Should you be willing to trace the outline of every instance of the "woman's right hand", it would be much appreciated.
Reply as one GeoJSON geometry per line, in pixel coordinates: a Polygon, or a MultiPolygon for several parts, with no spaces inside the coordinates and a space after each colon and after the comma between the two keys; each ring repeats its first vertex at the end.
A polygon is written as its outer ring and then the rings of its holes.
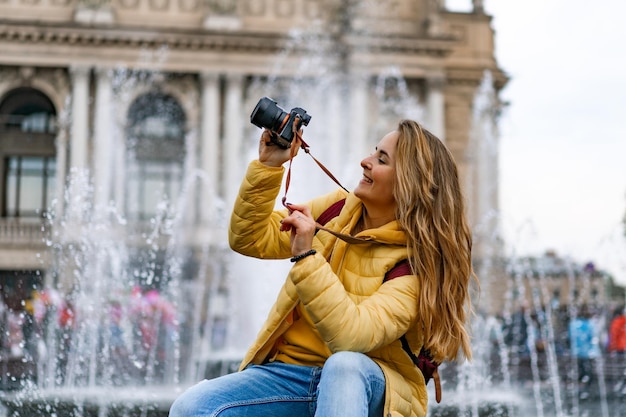
{"type": "Polygon", "coordinates": [[[271,141],[271,137],[272,133],[268,130],[264,129],[259,142],[259,161],[265,165],[275,167],[280,167],[291,158],[291,149],[295,147],[293,156],[297,155],[298,150],[300,147],[300,139],[294,138],[291,148],[285,149],[283,149],[271,141]]]}

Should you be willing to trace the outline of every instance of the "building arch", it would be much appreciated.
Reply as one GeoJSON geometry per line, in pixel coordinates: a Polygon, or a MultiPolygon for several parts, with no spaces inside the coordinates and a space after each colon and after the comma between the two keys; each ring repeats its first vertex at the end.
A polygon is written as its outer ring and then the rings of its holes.
{"type": "Polygon", "coordinates": [[[2,178],[0,185],[0,215],[5,218],[28,218],[45,216],[55,194],[56,186],[56,156],[57,110],[48,96],[39,90],[31,87],[18,87],[6,92],[0,99],[0,171],[2,178]]]}
{"type": "Polygon", "coordinates": [[[179,103],[185,114],[185,134],[197,128],[200,116],[199,110],[200,100],[198,93],[199,86],[197,79],[191,77],[179,76],[171,76],[174,78],[161,79],[160,74],[151,76],[146,76],[132,75],[140,81],[133,85],[130,91],[125,91],[123,95],[119,95],[120,114],[123,115],[122,125],[124,126],[127,121],[125,117],[128,113],[130,106],[140,97],[146,94],[157,92],[171,96],[179,103]]]}
{"type": "Polygon", "coordinates": [[[67,99],[69,95],[69,90],[63,86],[58,86],[48,80],[47,77],[34,77],[28,85],[28,86],[34,89],[41,91],[52,103],[55,109],[57,115],[61,114],[65,111],[68,102],[67,99]]]}
{"type": "MultiPolygon", "coordinates": [[[[56,117],[57,111],[55,106],[50,97],[40,90],[29,86],[20,86],[7,90],[0,98],[0,115],[4,117],[0,122],[1,125],[6,128],[13,126],[17,127],[21,122],[29,123],[28,120],[16,120],[18,117],[27,119],[36,113],[41,113],[50,116],[45,119],[40,119],[40,123],[45,123],[45,127],[42,126],[38,128],[52,133],[56,128],[54,121],[51,117],[56,117]]],[[[22,126],[21,130],[28,129],[28,126],[22,126]]]]}
{"type": "Polygon", "coordinates": [[[184,175],[184,166],[186,158],[186,113],[176,97],[159,90],[152,90],[136,97],[127,108],[124,132],[128,168],[126,186],[127,202],[126,213],[131,218],[146,220],[158,214],[158,208],[163,200],[176,199],[182,190],[184,175]]]}
{"type": "Polygon", "coordinates": [[[4,97],[10,92],[16,89],[23,88],[31,88],[39,91],[47,97],[51,102],[56,110],[56,114],[62,114],[66,109],[67,103],[67,99],[70,93],[69,88],[67,73],[60,69],[41,69],[35,70],[29,67],[19,67],[21,68],[5,69],[2,73],[2,82],[0,82],[0,97],[4,97]]]}

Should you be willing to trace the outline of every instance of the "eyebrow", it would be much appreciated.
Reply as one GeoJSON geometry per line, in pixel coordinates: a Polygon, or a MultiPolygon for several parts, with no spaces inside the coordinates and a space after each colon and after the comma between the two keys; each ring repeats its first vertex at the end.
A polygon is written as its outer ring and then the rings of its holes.
{"type": "Polygon", "coordinates": [[[375,147],[376,151],[390,158],[390,156],[385,150],[381,149],[380,150],[377,146],[376,149],[375,147]]]}

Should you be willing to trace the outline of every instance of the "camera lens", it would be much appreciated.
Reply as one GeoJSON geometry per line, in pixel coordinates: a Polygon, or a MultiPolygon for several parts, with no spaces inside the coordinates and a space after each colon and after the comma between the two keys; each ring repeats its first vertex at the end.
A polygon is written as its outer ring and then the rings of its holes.
{"type": "Polygon", "coordinates": [[[264,97],[259,100],[250,117],[251,123],[261,128],[266,128],[275,132],[280,128],[288,114],[281,109],[274,100],[267,97],[264,97]]]}

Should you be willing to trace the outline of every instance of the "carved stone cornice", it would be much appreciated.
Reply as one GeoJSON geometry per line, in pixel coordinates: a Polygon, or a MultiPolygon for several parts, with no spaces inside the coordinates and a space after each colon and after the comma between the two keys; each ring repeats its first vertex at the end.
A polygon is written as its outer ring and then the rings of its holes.
{"type": "Polygon", "coordinates": [[[452,39],[415,38],[391,36],[358,36],[352,35],[347,38],[355,50],[362,49],[368,52],[376,53],[380,52],[389,53],[395,53],[399,54],[428,56],[442,58],[448,56],[453,50],[456,42],[452,39]]]}
{"type": "Polygon", "coordinates": [[[484,73],[484,69],[480,68],[449,68],[446,72],[448,79],[448,85],[461,86],[465,86],[478,87],[483,79],[484,73]]]}
{"type": "Polygon", "coordinates": [[[508,75],[499,69],[495,68],[449,68],[446,70],[448,85],[478,87],[481,83],[484,77],[484,71],[488,69],[491,70],[494,81],[494,87],[498,90],[502,89],[505,86],[509,79],[508,75]]]}
{"type": "Polygon", "coordinates": [[[177,49],[229,51],[235,51],[239,52],[252,51],[259,53],[274,53],[282,50],[285,46],[286,39],[273,35],[253,33],[231,34],[225,36],[215,33],[207,33],[172,31],[161,31],[157,32],[144,30],[107,27],[89,28],[47,25],[45,26],[0,24],[0,42],[11,42],[32,44],[37,43],[43,44],[95,47],[137,48],[137,47],[158,48],[166,44],[170,48],[177,49]]]}
{"type": "MultiPolygon", "coordinates": [[[[12,23],[0,23],[0,42],[6,42],[31,44],[46,44],[64,46],[133,48],[158,48],[166,45],[172,50],[184,50],[266,54],[276,54],[285,50],[289,42],[289,38],[282,34],[255,33],[242,31],[225,35],[216,31],[203,31],[162,30],[158,32],[131,28],[113,27],[101,27],[95,28],[58,25],[10,24],[12,23]]],[[[389,53],[443,57],[449,55],[454,47],[454,39],[433,39],[419,38],[351,35],[344,40],[347,46],[354,51],[366,51],[372,53],[389,53]]],[[[321,35],[298,48],[304,53],[332,49],[332,39],[325,35],[321,35]]]]}

